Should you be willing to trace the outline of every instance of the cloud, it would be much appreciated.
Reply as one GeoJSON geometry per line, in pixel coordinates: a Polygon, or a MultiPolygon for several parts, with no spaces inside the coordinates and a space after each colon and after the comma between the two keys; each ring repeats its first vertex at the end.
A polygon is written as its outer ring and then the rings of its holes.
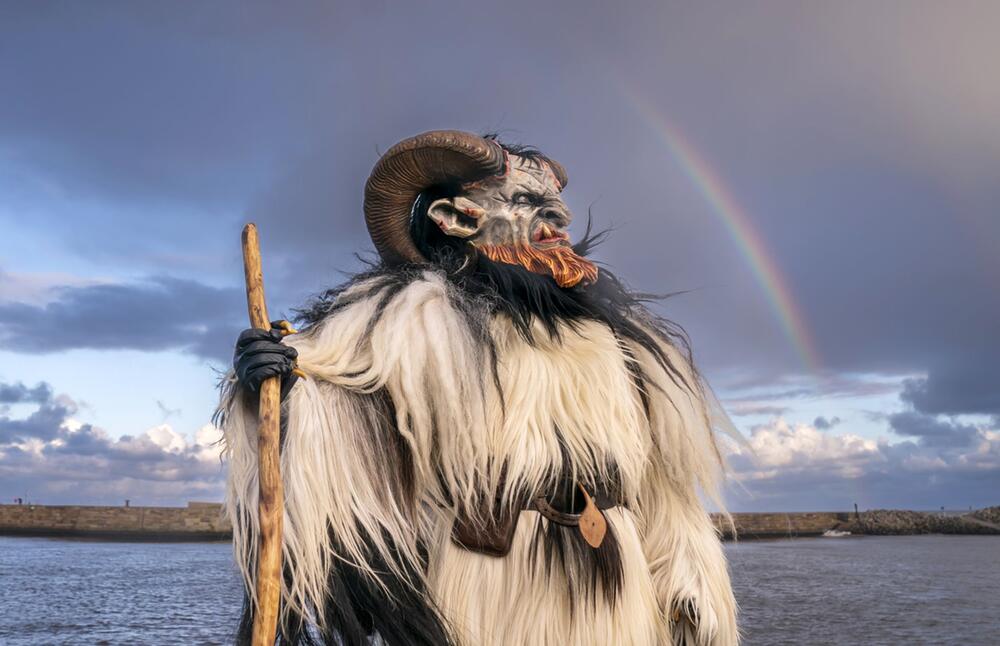
{"type": "MultiPolygon", "coordinates": [[[[67,396],[53,396],[48,384],[41,384],[39,392],[47,393],[47,397],[35,397],[36,409],[20,420],[0,415],[0,495],[5,499],[26,496],[29,500],[42,503],[119,504],[126,497],[139,504],[182,504],[189,499],[220,500],[223,480],[218,429],[208,423],[198,430],[192,441],[165,423],[133,436],[110,437],[101,429],[72,418],[78,408],[67,396]]],[[[19,385],[0,384],[0,392],[10,389],[17,390],[19,385]]]]}
{"type": "Polygon", "coordinates": [[[814,419],[813,426],[820,430],[828,430],[841,423],[840,417],[834,416],[828,419],[824,416],[819,416],[814,419]]]}
{"type": "Polygon", "coordinates": [[[46,169],[57,180],[49,187],[86,198],[103,194],[142,198],[147,202],[179,201],[186,195],[214,203],[260,179],[260,167],[268,151],[294,145],[293,128],[275,121],[266,129],[259,128],[263,115],[282,116],[292,125],[305,109],[283,90],[303,77],[305,50],[318,34],[315,27],[298,34],[280,27],[274,11],[245,7],[247,24],[268,25],[268,47],[230,48],[225,40],[250,36],[239,27],[204,30],[204,24],[226,25],[227,8],[208,9],[197,18],[180,12],[124,7],[82,11],[68,6],[56,11],[6,11],[0,20],[0,36],[9,47],[27,54],[28,65],[17,65],[7,59],[0,61],[0,77],[17,97],[0,107],[0,133],[23,166],[46,169]],[[278,50],[283,52],[285,65],[273,65],[278,50]]]}
{"type": "Polygon", "coordinates": [[[0,443],[21,443],[36,440],[48,441],[58,437],[63,423],[76,408],[54,401],[46,401],[39,404],[37,409],[24,419],[13,419],[5,415],[0,417],[0,443]]]}
{"type": "Polygon", "coordinates": [[[899,435],[918,438],[923,446],[962,447],[969,446],[977,436],[978,429],[971,425],[942,420],[935,416],[925,414],[915,411],[907,411],[889,415],[888,420],[893,431],[899,435]]]}
{"type": "Polygon", "coordinates": [[[49,353],[75,349],[128,349],[149,351],[178,350],[226,363],[230,362],[233,343],[240,328],[239,319],[245,309],[242,293],[234,288],[216,288],[194,281],[160,276],[141,283],[66,286],[54,289],[55,299],[43,304],[0,302],[0,348],[26,353],[49,353]]]}
{"type": "Polygon", "coordinates": [[[984,354],[968,357],[964,360],[933,366],[926,378],[905,381],[901,399],[912,405],[915,410],[929,414],[1000,414],[1000,354],[994,349],[984,354]]]}
{"type": "Polygon", "coordinates": [[[22,55],[0,60],[0,80],[11,99],[0,106],[0,211],[19,215],[30,207],[40,238],[63,238],[71,254],[91,261],[113,254],[126,268],[208,266],[217,281],[231,279],[236,223],[245,213],[260,221],[268,253],[268,278],[297,295],[327,287],[336,269],[353,267],[349,252],[370,247],[361,219],[361,192],[376,155],[401,138],[434,127],[506,130],[507,137],[538,145],[564,162],[573,178],[566,196],[580,216],[596,198],[598,221],[627,223],[599,254],[640,287],[656,291],[712,286],[668,308],[694,334],[698,355],[711,370],[744,367],[769,376],[802,370],[745,258],[658,135],[658,124],[642,120],[625,89],[636,89],[701,151],[766,247],[832,370],[925,373],[944,355],[971,357],[986,347],[1000,317],[995,288],[995,178],[1000,140],[990,126],[1000,106],[996,85],[981,82],[981,61],[997,59],[996,8],[982,6],[955,13],[921,6],[880,13],[840,5],[799,11],[800,30],[782,30],[782,9],[656,5],[625,17],[608,5],[571,3],[378,8],[339,6],[287,12],[271,6],[240,7],[240,21],[226,21],[234,7],[225,1],[194,16],[174,8],[141,5],[84,11],[69,5],[46,11],[3,10],[0,40],[22,55]],[[528,44],[497,57],[469,25],[484,25],[528,44]],[[412,38],[422,33],[451,33],[450,48],[412,38]],[[738,34],[717,27],[738,22],[738,34]]]}
{"type": "Polygon", "coordinates": [[[727,459],[732,470],[729,500],[733,510],[781,511],[826,509],[849,510],[855,501],[863,508],[896,507],[926,509],[997,505],[996,493],[1000,488],[1000,432],[996,424],[967,428],[960,432],[969,434],[966,443],[937,441],[939,431],[948,437],[948,429],[928,429],[918,440],[893,443],[884,438],[873,440],[849,433],[836,434],[819,430],[809,424],[792,424],[781,418],[752,428],[748,447],[729,446],[727,459]]]}
{"type": "Polygon", "coordinates": [[[774,402],[822,398],[827,399],[868,397],[898,393],[903,379],[897,375],[876,373],[864,374],[831,372],[819,374],[806,374],[788,373],[776,376],[763,372],[748,374],[744,370],[719,381],[719,386],[730,394],[725,403],[739,406],[777,405],[774,402]]]}
{"type": "Polygon", "coordinates": [[[16,302],[40,305],[52,300],[52,291],[58,287],[91,285],[107,281],[82,278],[69,273],[15,272],[0,270],[0,302],[16,302]]]}
{"type": "MultiPolygon", "coordinates": [[[[928,418],[899,416],[893,438],[930,461],[932,441],[970,452],[980,438],[939,415],[1000,414],[1000,360],[995,339],[1000,320],[996,167],[1000,167],[1000,84],[984,83],[983,62],[1000,57],[994,30],[998,8],[984,4],[961,10],[915,5],[884,13],[835,3],[797,11],[798,29],[786,29],[782,6],[651,5],[626,16],[609,4],[514,2],[501,5],[283,8],[216,3],[194,14],[169,4],[98,7],[0,8],[0,43],[20,55],[0,58],[0,162],[1,254],[9,271],[0,276],[0,348],[31,354],[83,348],[180,351],[228,364],[235,333],[243,326],[236,239],[237,223],[249,215],[261,224],[269,292],[289,305],[339,280],[335,270],[354,266],[349,253],[370,248],[360,211],[364,181],[379,152],[406,136],[431,128],[500,129],[509,138],[537,145],[566,164],[572,178],[566,196],[579,218],[594,199],[597,222],[623,225],[598,254],[637,287],[655,292],[704,287],[662,308],[691,332],[702,368],[712,378],[745,369],[766,392],[726,400],[735,415],[786,415],[808,399],[863,398],[896,392],[905,376],[903,403],[928,418]],[[660,124],[638,114],[629,95],[634,89],[700,152],[777,269],[830,374],[820,379],[799,376],[804,370],[739,245],[660,136],[660,124]],[[94,286],[51,270],[31,277],[20,269],[46,260],[116,276],[118,282],[94,286]],[[488,25],[516,42],[499,57],[469,25],[488,25]],[[187,276],[121,283],[149,271],[187,276]],[[449,48],[418,34],[448,33],[449,48]]],[[[43,432],[62,412],[53,407],[7,424],[10,436],[43,432]]]]}
{"type": "Polygon", "coordinates": [[[20,382],[10,384],[0,382],[0,404],[29,403],[44,403],[51,399],[52,395],[51,387],[45,382],[38,383],[34,388],[29,388],[20,382]]]}
{"type": "Polygon", "coordinates": [[[834,435],[823,433],[812,426],[803,424],[790,425],[784,418],[778,418],[769,423],[755,426],[750,432],[749,450],[736,447],[730,458],[731,462],[744,479],[755,480],[764,480],[772,478],[779,474],[806,471],[819,471],[844,477],[854,477],[860,475],[863,466],[878,458],[879,448],[876,442],[852,434],[834,435]]]}
{"type": "Polygon", "coordinates": [[[728,400],[725,403],[725,409],[730,415],[737,416],[755,416],[759,415],[774,416],[780,416],[789,411],[788,407],[750,401],[728,400]]]}
{"type": "MultiPolygon", "coordinates": [[[[819,507],[847,511],[856,501],[861,507],[962,508],[997,504],[996,491],[1000,491],[1000,417],[970,416],[960,420],[942,415],[938,411],[964,411],[976,406],[955,404],[962,399],[941,397],[937,401],[950,401],[950,406],[931,406],[913,395],[920,388],[928,388],[927,378],[886,379],[886,386],[894,382],[905,410],[889,413],[879,411],[866,413],[869,424],[877,424],[892,434],[875,440],[842,430],[850,424],[837,417],[817,416],[811,424],[794,424],[781,417],[751,429],[748,448],[732,447],[729,459],[736,484],[730,498],[735,508],[753,510],[807,510],[819,507]]],[[[841,377],[830,392],[879,393],[878,380],[853,387],[846,383],[851,378],[841,377]]]]}

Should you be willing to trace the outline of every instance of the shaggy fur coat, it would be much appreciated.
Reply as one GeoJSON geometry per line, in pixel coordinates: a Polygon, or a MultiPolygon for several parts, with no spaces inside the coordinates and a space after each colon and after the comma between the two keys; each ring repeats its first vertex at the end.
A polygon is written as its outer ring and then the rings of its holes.
{"type": "MultiPolygon", "coordinates": [[[[643,308],[606,272],[597,286],[573,293],[543,285],[525,272],[486,266],[493,276],[470,284],[440,269],[374,270],[325,295],[304,315],[308,328],[284,341],[298,350],[298,365],[309,377],[297,382],[283,403],[282,470],[286,498],[283,536],[282,643],[455,644],[461,646],[733,645],[738,641],[735,603],[718,534],[698,495],[715,492],[721,463],[713,432],[712,400],[692,366],[681,335],[643,308]],[[554,525],[534,510],[522,510],[509,555],[494,557],[464,549],[450,539],[456,515],[485,526],[495,509],[486,500],[521,511],[524,495],[547,494],[564,477],[591,487],[613,482],[621,504],[605,511],[609,534],[599,549],[590,548],[575,529],[554,525]]],[[[229,471],[227,502],[238,560],[252,595],[257,527],[256,413],[232,379],[220,405],[229,471]]],[[[252,599],[247,601],[243,627],[249,626],[252,599]]]]}

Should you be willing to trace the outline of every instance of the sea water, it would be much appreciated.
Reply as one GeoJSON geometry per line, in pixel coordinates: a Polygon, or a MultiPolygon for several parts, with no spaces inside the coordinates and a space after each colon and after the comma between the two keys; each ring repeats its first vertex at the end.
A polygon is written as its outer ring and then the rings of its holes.
{"type": "MultiPolygon", "coordinates": [[[[970,536],[819,538],[726,544],[746,644],[1000,644],[1000,537],[970,536]]],[[[0,644],[15,646],[73,644],[145,645],[178,644],[230,644],[241,601],[241,587],[228,543],[132,543],[0,537],[0,644]]]]}

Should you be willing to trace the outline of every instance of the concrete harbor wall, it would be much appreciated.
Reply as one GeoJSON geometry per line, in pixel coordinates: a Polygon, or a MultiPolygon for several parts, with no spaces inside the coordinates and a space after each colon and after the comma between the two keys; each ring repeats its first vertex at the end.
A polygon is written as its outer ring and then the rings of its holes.
{"type": "MultiPolygon", "coordinates": [[[[731,518],[736,527],[736,535],[741,540],[751,539],[786,538],[818,536],[829,530],[852,531],[853,527],[850,522],[854,515],[847,512],[791,512],[789,513],[734,513],[731,518]]],[[[728,523],[723,517],[714,514],[713,519],[727,540],[732,539],[732,533],[728,523]]]]}
{"type": "MultiPolygon", "coordinates": [[[[191,503],[186,507],[139,507],[16,505],[0,505],[0,534],[79,536],[142,540],[223,540],[230,536],[231,528],[218,503],[191,503]]],[[[740,539],[774,538],[821,535],[825,530],[839,528],[848,518],[848,513],[826,512],[804,513],[748,513],[732,514],[740,539]]],[[[731,538],[728,525],[723,518],[714,514],[713,519],[727,538],[731,538]]]]}
{"type": "MultiPolygon", "coordinates": [[[[17,505],[0,505],[0,535],[71,536],[131,540],[227,540],[231,535],[231,528],[223,513],[221,504],[192,502],[185,507],[136,507],[17,505]]],[[[850,512],[734,513],[732,518],[739,540],[789,538],[819,536],[828,530],[849,531],[854,534],[875,534],[890,535],[932,533],[967,534],[1000,534],[1000,506],[961,516],[951,516],[925,512],[882,510],[866,511],[857,516],[850,512]]],[[[733,539],[729,524],[724,517],[713,515],[713,520],[727,541],[733,539]]]]}
{"type": "Polygon", "coordinates": [[[141,507],[18,505],[0,505],[0,535],[68,536],[134,540],[228,540],[232,530],[223,515],[221,504],[191,502],[185,507],[141,507]]]}

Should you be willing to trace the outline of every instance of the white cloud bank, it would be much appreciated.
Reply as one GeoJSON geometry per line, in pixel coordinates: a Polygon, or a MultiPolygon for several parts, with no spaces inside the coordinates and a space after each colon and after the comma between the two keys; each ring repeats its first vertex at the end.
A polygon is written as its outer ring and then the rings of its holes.
{"type": "Polygon", "coordinates": [[[861,508],[886,507],[904,507],[920,509],[976,507],[1000,503],[1000,434],[996,420],[978,425],[934,420],[934,427],[944,433],[950,431],[957,440],[941,443],[939,434],[892,442],[887,436],[873,441],[848,432],[836,433],[821,430],[810,424],[791,423],[782,417],[776,417],[768,423],[756,426],[751,430],[747,446],[728,446],[727,457],[731,470],[730,505],[733,510],[849,510],[856,501],[861,508]]]}
{"type": "Polygon", "coordinates": [[[77,407],[70,397],[54,395],[44,384],[29,390],[16,383],[0,393],[7,395],[6,405],[36,406],[27,416],[15,417],[8,411],[0,410],[0,493],[5,503],[18,498],[40,503],[121,504],[127,498],[134,504],[178,505],[190,500],[221,500],[224,476],[219,430],[210,424],[204,425],[190,437],[177,431],[169,424],[158,425],[134,436],[110,437],[105,431],[76,419],[77,407]]]}
{"type": "MultiPolygon", "coordinates": [[[[872,440],[851,432],[847,421],[823,430],[813,424],[793,423],[781,416],[752,428],[746,445],[726,447],[732,476],[728,499],[732,511],[850,510],[855,502],[862,508],[891,507],[919,509],[980,507],[1000,503],[1000,422],[995,419],[978,423],[910,411],[886,416],[887,436],[872,440]]],[[[187,500],[222,500],[224,476],[219,430],[208,423],[188,436],[165,422],[135,435],[112,438],[106,432],[77,418],[78,408],[70,397],[54,394],[46,383],[30,387],[14,382],[0,385],[0,498],[7,502],[19,496],[41,503],[120,504],[127,498],[134,504],[182,505],[187,500]]]]}

